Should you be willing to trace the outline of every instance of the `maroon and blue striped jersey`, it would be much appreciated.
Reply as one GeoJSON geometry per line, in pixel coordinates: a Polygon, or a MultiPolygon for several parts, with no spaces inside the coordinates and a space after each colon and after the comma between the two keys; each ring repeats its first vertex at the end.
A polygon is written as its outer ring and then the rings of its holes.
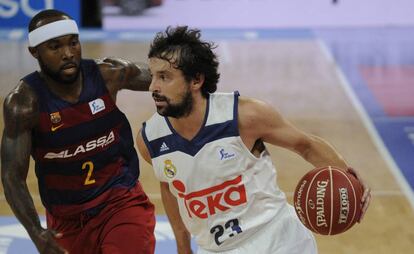
{"type": "Polygon", "coordinates": [[[37,93],[39,103],[40,117],[39,125],[32,132],[32,156],[35,162],[35,168],[42,202],[50,214],[57,216],[65,216],[74,215],[92,208],[99,207],[111,200],[117,199],[137,183],[139,175],[139,163],[133,140],[131,128],[126,117],[116,106],[107,89],[97,64],[92,60],[82,60],[80,65],[83,82],[81,94],[77,103],[71,103],[63,100],[51,92],[41,78],[38,72],[33,72],[22,79],[37,93]]]}

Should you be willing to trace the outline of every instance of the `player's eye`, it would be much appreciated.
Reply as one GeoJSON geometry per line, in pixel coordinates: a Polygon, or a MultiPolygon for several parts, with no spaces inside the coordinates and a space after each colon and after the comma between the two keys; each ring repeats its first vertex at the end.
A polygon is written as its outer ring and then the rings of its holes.
{"type": "Polygon", "coordinates": [[[71,41],[71,46],[74,47],[78,45],[79,44],[79,40],[75,39],[71,41]]]}
{"type": "Polygon", "coordinates": [[[56,50],[60,48],[58,47],[60,47],[58,43],[52,43],[48,45],[48,48],[52,50],[56,50]]]}

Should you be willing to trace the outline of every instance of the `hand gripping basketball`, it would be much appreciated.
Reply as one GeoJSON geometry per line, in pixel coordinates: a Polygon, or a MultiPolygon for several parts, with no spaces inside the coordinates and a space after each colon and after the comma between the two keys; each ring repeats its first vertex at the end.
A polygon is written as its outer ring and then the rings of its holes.
{"type": "Polygon", "coordinates": [[[294,193],[294,204],[295,210],[299,218],[305,226],[313,232],[325,235],[334,235],[344,232],[353,226],[359,220],[361,213],[361,202],[363,191],[363,186],[352,173],[332,166],[328,166],[314,169],[305,174],[299,182],[294,193]]]}

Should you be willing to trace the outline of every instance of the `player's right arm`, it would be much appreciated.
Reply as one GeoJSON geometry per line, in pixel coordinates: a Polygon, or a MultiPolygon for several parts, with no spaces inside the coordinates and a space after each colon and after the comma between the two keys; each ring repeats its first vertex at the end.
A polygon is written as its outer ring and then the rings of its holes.
{"type": "MultiPolygon", "coordinates": [[[[191,235],[186,228],[180,216],[178,207],[177,200],[170,191],[169,187],[167,182],[160,182],[161,198],[168,218],[173,230],[175,237],[177,245],[177,250],[178,254],[192,254],[191,245],[191,235]]],[[[150,164],[152,164],[149,152],[147,147],[143,139],[141,131],[138,133],[136,142],[137,142],[138,149],[143,158],[150,164]]]]}
{"type": "Polygon", "coordinates": [[[6,98],[3,105],[4,128],[2,137],[1,148],[1,178],[6,199],[15,215],[25,228],[38,249],[39,253],[67,253],[55,242],[54,237],[61,237],[61,234],[55,234],[41,227],[40,221],[26,182],[29,166],[30,156],[32,144],[31,133],[32,129],[37,125],[39,117],[39,113],[37,97],[27,84],[21,82],[6,98]]]}
{"type": "Polygon", "coordinates": [[[177,200],[172,194],[169,189],[169,186],[167,182],[160,182],[161,196],[164,207],[168,218],[173,230],[176,239],[177,247],[178,254],[192,254],[191,245],[191,236],[184,224],[179,213],[179,209],[178,207],[177,200]]]}

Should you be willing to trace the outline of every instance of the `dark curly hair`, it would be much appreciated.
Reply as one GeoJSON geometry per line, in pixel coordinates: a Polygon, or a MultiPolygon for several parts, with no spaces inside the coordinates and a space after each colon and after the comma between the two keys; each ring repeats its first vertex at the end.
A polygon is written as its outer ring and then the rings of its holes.
{"type": "Polygon", "coordinates": [[[169,27],[163,32],[158,33],[151,44],[148,56],[149,58],[156,57],[167,61],[176,68],[182,71],[187,82],[189,82],[201,74],[205,76],[204,84],[201,89],[203,96],[207,98],[208,94],[217,91],[217,85],[220,75],[218,72],[218,62],[217,57],[212,50],[217,47],[213,43],[200,40],[201,34],[200,30],[196,29],[190,29],[186,26],[178,26],[177,28],[169,27]]]}

